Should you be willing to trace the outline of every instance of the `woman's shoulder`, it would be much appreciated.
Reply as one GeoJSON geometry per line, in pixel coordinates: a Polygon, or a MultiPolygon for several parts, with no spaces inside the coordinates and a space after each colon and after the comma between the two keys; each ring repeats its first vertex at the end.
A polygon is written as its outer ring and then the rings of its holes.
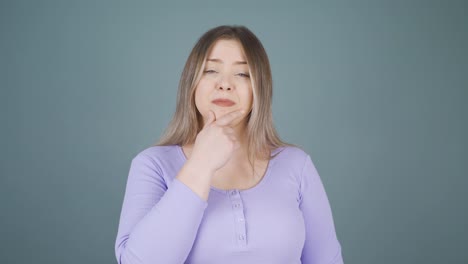
{"type": "Polygon", "coordinates": [[[285,145],[276,149],[273,153],[273,154],[277,154],[279,159],[281,159],[291,161],[302,161],[309,156],[305,149],[300,146],[294,145],[285,145]]]}
{"type": "Polygon", "coordinates": [[[138,154],[147,155],[169,155],[176,151],[179,146],[177,145],[152,145],[154,146],[150,146],[140,151],[138,154]]]}
{"type": "Polygon", "coordinates": [[[287,145],[281,147],[277,149],[278,154],[273,160],[272,165],[272,169],[275,175],[279,175],[281,180],[286,175],[290,177],[294,177],[300,187],[300,185],[302,172],[305,165],[308,160],[309,156],[308,152],[303,148],[299,146],[293,145],[287,145]]]}
{"type": "Polygon", "coordinates": [[[174,160],[180,158],[179,148],[181,148],[177,145],[152,145],[154,146],[147,147],[136,154],[133,159],[150,159],[157,163],[166,163],[163,161],[174,160]]]}
{"type": "Polygon", "coordinates": [[[276,169],[281,168],[281,170],[294,170],[298,172],[303,167],[309,156],[308,152],[303,148],[299,146],[295,145],[286,145],[278,148],[272,153],[277,155],[272,158],[272,163],[276,169]]]}

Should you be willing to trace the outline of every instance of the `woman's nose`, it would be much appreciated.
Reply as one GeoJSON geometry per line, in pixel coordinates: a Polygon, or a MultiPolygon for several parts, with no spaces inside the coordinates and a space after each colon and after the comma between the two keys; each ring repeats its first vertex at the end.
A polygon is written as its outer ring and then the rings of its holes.
{"type": "Polygon", "coordinates": [[[229,79],[229,76],[222,76],[220,80],[219,81],[218,86],[217,84],[218,89],[223,90],[232,90],[232,84],[229,79]]]}

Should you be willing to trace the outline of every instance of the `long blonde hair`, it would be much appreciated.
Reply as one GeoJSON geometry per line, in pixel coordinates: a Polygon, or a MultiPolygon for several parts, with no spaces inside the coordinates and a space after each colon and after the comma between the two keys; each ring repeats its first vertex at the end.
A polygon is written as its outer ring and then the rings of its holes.
{"type": "Polygon", "coordinates": [[[295,145],[284,142],[280,139],[273,125],[271,106],[272,102],[272,76],[268,57],[259,39],[245,26],[233,26],[223,25],[211,29],[202,35],[193,48],[185,64],[178,87],[176,111],[165,132],[156,145],[178,145],[193,144],[203,125],[203,119],[195,104],[195,88],[200,80],[208,53],[216,41],[221,39],[236,40],[241,44],[248,63],[253,93],[253,106],[251,111],[247,116],[247,126],[246,130],[248,159],[253,169],[255,158],[271,160],[271,151],[279,147],[295,145]]]}

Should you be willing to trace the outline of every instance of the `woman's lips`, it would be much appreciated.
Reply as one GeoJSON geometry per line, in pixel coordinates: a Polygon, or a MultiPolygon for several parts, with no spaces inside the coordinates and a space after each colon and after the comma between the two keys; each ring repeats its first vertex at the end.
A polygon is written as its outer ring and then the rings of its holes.
{"type": "Polygon", "coordinates": [[[232,101],[228,99],[216,99],[211,102],[215,104],[216,104],[216,105],[224,107],[228,107],[233,105],[236,104],[232,101]]]}

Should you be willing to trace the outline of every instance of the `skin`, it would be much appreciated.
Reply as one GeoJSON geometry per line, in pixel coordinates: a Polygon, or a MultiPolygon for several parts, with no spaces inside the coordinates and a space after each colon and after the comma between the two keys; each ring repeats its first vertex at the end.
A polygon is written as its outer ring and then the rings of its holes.
{"type": "MultiPolygon", "coordinates": [[[[224,186],[253,185],[257,182],[251,174],[251,169],[247,159],[246,135],[245,134],[247,121],[246,117],[253,107],[253,95],[248,64],[236,64],[237,61],[246,61],[241,44],[234,40],[218,40],[208,55],[206,65],[202,76],[195,90],[195,103],[198,110],[203,117],[204,127],[200,132],[194,144],[182,146],[191,166],[206,168],[208,174],[212,175],[212,185],[224,186]],[[227,98],[235,102],[234,106],[224,107],[211,103],[215,98],[227,98]],[[220,59],[218,63],[209,59],[220,59]]],[[[262,172],[266,167],[267,163],[259,161],[255,168],[262,172]]]]}
{"type": "Polygon", "coordinates": [[[231,124],[235,131],[235,134],[242,143],[245,138],[244,134],[246,123],[245,118],[252,108],[253,100],[253,95],[248,65],[246,64],[233,64],[237,61],[246,61],[241,45],[237,41],[231,40],[218,40],[209,54],[203,74],[196,88],[195,97],[195,103],[198,110],[202,115],[205,123],[207,119],[208,111],[211,110],[215,113],[216,120],[228,113],[238,110],[243,110],[246,112],[231,124]],[[228,107],[222,107],[212,103],[212,100],[220,97],[229,99],[235,102],[235,105],[228,107]],[[222,60],[222,62],[209,61],[216,58],[222,60]]]}
{"type": "MultiPolygon", "coordinates": [[[[234,151],[232,159],[238,163],[242,161],[241,157],[245,157],[246,151],[245,139],[246,117],[252,108],[253,100],[253,95],[249,73],[249,69],[247,64],[233,64],[237,61],[246,61],[241,45],[236,40],[218,40],[208,54],[206,63],[203,74],[198,84],[195,89],[195,102],[197,109],[203,117],[204,125],[207,122],[209,110],[213,111],[216,120],[217,120],[229,113],[240,110],[244,110],[246,112],[233,120],[229,120],[229,125],[234,131],[234,136],[239,142],[240,148],[234,151]],[[212,100],[220,97],[229,99],[235,102],[235,105],[228,107],[222,107],[212,103],[212,100]],[[222,62],[211,61],[209,59],[220,59],[222,62]]],[[[193,145],[185,147],[190,154],[193,145]]]]}

